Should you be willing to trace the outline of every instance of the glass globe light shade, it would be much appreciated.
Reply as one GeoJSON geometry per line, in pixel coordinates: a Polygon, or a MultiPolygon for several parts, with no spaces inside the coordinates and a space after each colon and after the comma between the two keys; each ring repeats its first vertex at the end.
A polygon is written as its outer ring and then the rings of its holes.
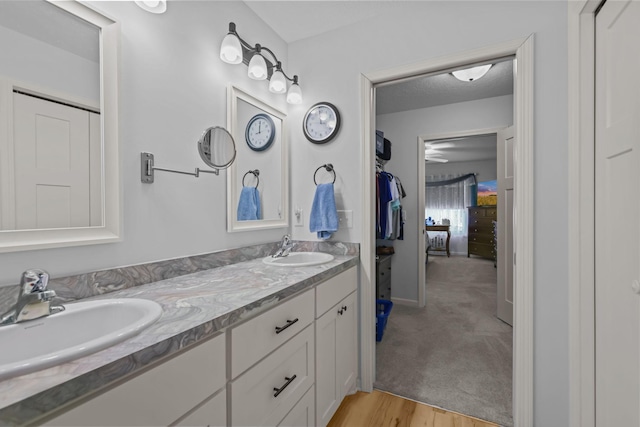
{"type": "Polygon", "coordinates": [[[241,63],[243,58],[242,54],[242,50],[241,46],[240,41],[236,35],[230,33],[225,36],[223,40],[220,51],[220,56],[221,60],[227,63],[232,64],[237,64],[241,63]]]}
{"type": "Polygon", "coordinates": [[[491,68],[492,64],[485,65],[474,67],[466,69],[454,71],[452,72],[453,76],[462,81],[469,82],[474,81],[484,76],[488,71],[491,68]]]}
{"type": "Polygon", "coordinates": [[[286,80],[284,74],[279,70],[275,70],[272,75],[270,81],[269,85],[269,89],[271,92],[281,94],[287,92],[286,80]]]}
{"type": "Polygon", "coordinates": [[[302,101],[302,93],[299,85],[295,82],[294,82],[289,89],[287,96],[287,102],[290,104],[300,104],[302,101]]]}
{"type": "Polygon", "coordinates": [[[144,10],[152,13],[161,14],[165,12],[167,8],[166,0],[145,0],[143,1],[134,1],[138,6],[144,10]]]}
{"type": "Polygon", "coordinates": [[[252,57],[248,66],[248,75],[251,79],[258,80],[265,80],[267,77],[267,70],[266,63],[263,56],[259,53],[255,53],[252,57]]]}

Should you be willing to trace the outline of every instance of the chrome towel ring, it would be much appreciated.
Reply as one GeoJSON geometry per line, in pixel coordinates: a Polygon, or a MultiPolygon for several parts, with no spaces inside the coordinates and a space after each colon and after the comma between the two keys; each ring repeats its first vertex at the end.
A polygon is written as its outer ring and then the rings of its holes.
{"type": "Polygon", "coordinates": [[[242,183],[243,187],[245,187],[245,178],[246,178],[248,174],[250,174],[254,175],[257,181],[255,187],[257,188],[259,185],[259,177],[260,171],[257,169],[253,170],[250,170],[246,172],[243,176],[242,183]]]}
{"type": "Polygon", "coordinates": [[[336,179],[336,174],[333,165],[329,163],[330,164],[325,164],[318,167],[314,173],[314,184],[317,185],[316,176],[317,173],[320,169],[325,168],[327,172],[332,172],[333,174],[333,183],[335,183],[336,179]]]}

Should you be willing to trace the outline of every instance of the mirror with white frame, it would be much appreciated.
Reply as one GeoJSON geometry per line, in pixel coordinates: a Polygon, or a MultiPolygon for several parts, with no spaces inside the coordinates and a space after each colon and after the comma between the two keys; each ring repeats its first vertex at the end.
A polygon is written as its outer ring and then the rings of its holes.
{"type": "Polygon", "coordinates": [[[289,208],[288,197],[288,160],[286,114],[263,101],[234,86],[228,88],[228,128],[236,142],[237,155],[235,161],[228,170],[227,179],[227,227],[229,232],[288,227],[289,208]]]}
{"type": "Polygon", "coordinates": [[[117,50],[118,24],[94,10],[76,1],[54,2],[35,0],[33,1],[0,1],[0,47],[3,53],[0,71],[0,252],[4,252],[112,242],[119,240],[121,234],[118,156],[117,50]]]}

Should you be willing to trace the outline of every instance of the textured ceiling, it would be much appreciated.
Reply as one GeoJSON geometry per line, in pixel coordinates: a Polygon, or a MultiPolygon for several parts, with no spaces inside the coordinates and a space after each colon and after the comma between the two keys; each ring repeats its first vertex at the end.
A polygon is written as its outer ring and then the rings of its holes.
{"type": "Polygon", "coordinates": [[[88,23],[47,2],[41,1],[0,1],[0,25],[40,41],[72,53],[94,62],[99,62],[99,29],[88,23]]]}
{"type": "Polygon", "coordinates": [[[380,115],[467,101],[513,94],[513,64],[511,60],[494,64],[484,77],[472,82],[462,82],[449,73],[426,77],[420,77],[377,88],[376,92],[377,98],[376,113],[380,115]]]}

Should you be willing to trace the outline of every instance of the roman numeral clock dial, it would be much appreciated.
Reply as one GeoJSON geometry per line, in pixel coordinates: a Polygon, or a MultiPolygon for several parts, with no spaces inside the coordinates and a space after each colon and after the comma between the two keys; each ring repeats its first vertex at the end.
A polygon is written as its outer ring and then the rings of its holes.
{"type": "Polygon", "coordinates": [[[307,139],[313,143],[320,144],[328,142],[334,138],[338,132],[341,123],[339,113],[337,109],[334,105],[327,102],[321,102],[312,106],[306,114],[303,121],[303,130],[307,139]]]}

